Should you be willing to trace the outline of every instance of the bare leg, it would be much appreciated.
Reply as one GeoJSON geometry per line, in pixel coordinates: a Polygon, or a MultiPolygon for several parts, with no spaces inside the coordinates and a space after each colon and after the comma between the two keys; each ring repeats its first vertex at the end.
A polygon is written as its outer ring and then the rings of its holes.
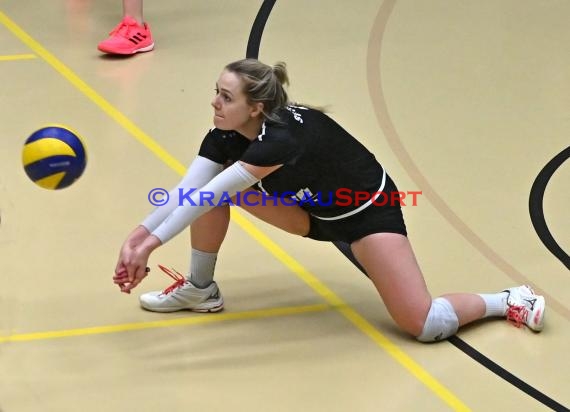
{"type": "Polygon", "coordinates": [[[441,295],[452,304],[458,317],[460,326],[462,326],[472,322],[483,318],[485,314],[485,302],[478,294],[462,293],[456,293],[441,295]]]}
{"type": "Polygon", "coordinates": [[[123,0],[123,17],[129,16],[135,19],[140,24],[144,23],[143,12],[143,0],[123,0]]]}
{"type": "Polygon", "coordinates": [[[226,235],[230,218],[229,206],[222,206],[214,208],[197,219],[192,223],[190,231],[191,235],[191,242],[192,248],[201,251],[211,253],[217,253],[221,246],[226,235]]]}
{"type": "MultiPolygon", "coordinates": [[[[390,233],[379,233],[364,237],[351,245],[355,256],[365,269],[382,298],[389,312],[397,324],[405,331],[415,336],[419,336],[422,332],[427,315],[430,309],[432,300],[408,239],[402,235],[390,233]]],[[[453,306],[459,321],[460,326],[483,317],[485,313],[485,303],[480,296],[473,294],[454,294],[445,296],[453,306]]]]}
{"type": "MultiPolygon", "coordinates": [[[[391,233],[379,233],[368,236],[353,243],[351,247],[357,260],[365,269],[379,293],[393,319],[405,331],[418,337],[422,332],[428,313],[432,304],[432,299],[407,237],[391,233]]],[[[307,212],[298,207],[268,204],[264,206],[254,206],[240,205],[245,210],[262,220],[290,233],[304,236],[308,233],[310,224],[307,212]]],[[[450,302],[461,326],[482,318],[485,314],[485,301],[477,294],[458,293],[441,296],[450,302]]],[[[253,202],[254,196],[250,195],[249,199],[253,202]]]]}
{"type": "MultiPolygon", "coordinates": [[[[190,277],[193,284],[199,287],[207,287],[213,280],[217,255],[226,236],[230,218],[230,210],[228,206],[214,208],[194,221],[191,226],[190,231],[191,242],[190,277]]],[[[297,234],[306,234],[309,230],[309,218],[307,213],[298,207],[281,205],[277,206],[263,206],[261,195],[258,199],[256,192],[248,198],[249,203],[255,204],[260,203],[256,206],[246,206],[242,201],[242,206],[257,217],[282,229],[297,234]]]]}
{"type": "MultiPolygon", "coordinates": [[[[351,249],[357,262],[362,266],[381,296],[390,314],[400,328],[424,342],[442,339],[453,334],[457,327],[490,316],[505,317],[507,309],[507,298],[514,301],[510,306],[522,307],[527,314],[523,323],[536,332],[542,331],[545,305],[543,297],[536,295],[529,286],[514,287],[502,292],[490,294],[456,293],[443,295],[435,300],[431,297],[407,236],[390,233],[377,233],[363,238],[352,243],[351,249]],[[441,336],[430,333],[435,329],[442,330],[441,336]],[[449,325],[456,325],[454,329],[449,325]]],[[[310,228],[310,221],[308,213],[299,207],[268,203],[264,205],[251,206],[240,204],[243,209],[260,219],[290,233],[302,236],[308,235],[310,228]]],[[[252,203],[255,198],[253,194],[248,198],[252,203]]],[[[256,198],[261,202],[263,196],[256,198]]]]}
{"type": "Polygon", "coordinates": [[[190,265],[189,270],[190,279],[193,285],[199,288],[207,288],[213,281],[218,253],[227,233],[230,217],[228,205],[214,208],[197,219],[193,222],[190,229],[191,247],[190,265]]]}

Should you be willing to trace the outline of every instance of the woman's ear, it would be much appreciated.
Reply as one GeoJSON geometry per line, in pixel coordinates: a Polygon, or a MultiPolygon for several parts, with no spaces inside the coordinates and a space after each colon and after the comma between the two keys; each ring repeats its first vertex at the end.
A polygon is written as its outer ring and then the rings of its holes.
{"type": "Polygon", "coordinates": [[[250,115],[253,119],[263,113],[264,105],[262,102],[258,102],[252,105],[251,104],[250,115]]]}

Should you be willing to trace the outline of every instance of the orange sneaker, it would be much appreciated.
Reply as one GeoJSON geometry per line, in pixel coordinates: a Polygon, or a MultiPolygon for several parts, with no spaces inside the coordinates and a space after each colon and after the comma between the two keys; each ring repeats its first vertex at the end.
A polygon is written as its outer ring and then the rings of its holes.
{"type": "Polygon", "coordinates": [[[154,44],[149,26],[144,22],[142,26],[134,19],[129,16],[125,16],[121,22],[110,32],[110,37],[98,44],[98,49],[104,53],[124,55],[134,54],[140,52],[147,52],[153,50],[154,44]]]}

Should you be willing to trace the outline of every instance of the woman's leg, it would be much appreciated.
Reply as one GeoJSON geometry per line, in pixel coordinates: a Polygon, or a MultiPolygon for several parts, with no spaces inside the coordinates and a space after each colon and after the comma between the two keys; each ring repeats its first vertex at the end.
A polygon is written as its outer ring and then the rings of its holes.
{"type": "MultiPolygon", "coordinates": [[[[191,242],[190,277],[192,283],[199,287],[206,287],[212,282],[218,253],[225,238],[230,220],[230,210],[229,206],[214,208],[194,221],[191,226],[190,231],[191,242]]],[[[309,230],[309,218],[307,212],[296,206],[288,206],[278,202],[275,206],[272,202],[264,202],[261,194],[253,190],[248,196],[248,203],[241,202],[240,207],[262,220],[284,230],[297,235],[306,235],[309,230]]]]}
{"type": "MultiPolygon", "coordinates": [[[[352,243],[351,247],[356,259],[365,270],[380,294],[389,312],[398,325],[405,331],[423,341],[429,342],[444,339],[454,334],[459,327],[479,319],[492,316],[511,317],[517,326],[524,324],[536,332],[542,331],[545,305],[544,298],[535,294],[531,287],[526,285],[507,289],[499,293],[487,294],[460,293],[448,294],[432,300],[408,239],[402,235],[391,233],[376,233],[352,243]]],[[[296,206],[266,204],[257,206],[239,205],[245,210],[264,221],[293,234],[304,236],[309,233],[310,221],[308,213],[296,206]]]]}
{"type": "Polygon", "coordinates": [[[174,284],[162,291],[154,291],[142,294],[139,299],[141,306],[145,309],[156,312],[173,312],[181,310],[189,310],[199,312],[216,312],[223,309],[224,301],[217,284],[213,280],[218,251],[226,235],[229,222],[229,206],[214,208],[194,221],[191,226],[191,252],[189,277],[180,276],[166,269],[162,269],[175,279],[174,284]]]}
{"type": "Polygon", "coordinates": [[[196,287],[205,288],[209,286],[213,281],[218,253],[227,233],[230,217],[229,206],[222,206],[214,208],[197,219],[193,222],[190,229],[191,247],[190,265],[189,272],[191,281],[196,287]]]}
{"type": "Polygon", "coordinates": [[[209,253],[217,253],[220,249],[228,229],[230,218],[229,206],[220,206],[212,209],[208,212],[196,219],[192,224],[190,229],[191,247],[209,253]]]}
{"type": "Polygon", "coordinates": [[[444,296],[445,301],[436,299],[434,305],[408,239],[403,235],[391,233],[378,233],[362,238],[351,245],[355,256],[364,268],[381,296],[391,316],[402,329],[416,337],[420,337],[425,331],[426,326],[432,329],[441,329],[442,335],[437,330],[432,336],[443,339],[454,333],[456,328],[465,324],[481,318],[485,315],[485,301],[477,294],[456,294],[444,296]],[[444,323],[443,327],[437,323],[442,316],[444,323]],[[434,317],[438,319],[429,320],[434,317]]]}
{"type": "Polygon", "coordinates": [[[143,9],[143,0],[123,0],[123,17],[129,16],[136,20],[140,24],[144,24],[143,9]]]}

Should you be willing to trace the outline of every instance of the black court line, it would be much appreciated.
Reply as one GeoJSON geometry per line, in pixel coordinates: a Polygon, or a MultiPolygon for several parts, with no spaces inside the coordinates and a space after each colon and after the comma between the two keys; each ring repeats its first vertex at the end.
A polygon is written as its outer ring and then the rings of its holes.
{"type": "MultiPolygon", "coordinates": [[[[569,409],[526,383],[497,364],[456,336],[448,338],[449,342],[468,356],[489,370],[546,406],[558,412],[570,411],[569,409]]],[[[262,35],[266,23],[276,0],[264,0],[257,15],[251,30],[247,48],[246,57],[251,58],[258,58],[262,35]]],[[[330,242],[363,273],[367,276],[363,268],[356,259],[351,250],[350,245],[344,242],[330,242]]],[[[547,182],[553,172],[547,178],[547,182]]]]}
{"type": "Polygon", "coordinates": [[[246,58],[253,58],[257,59],[259,55],[259,51],[261,42],[261,39],[265,26],[276,0],[264,0],[261,6],[255,19],[251,29],[246,52],[246,58]]]}
{"type": "Polygon", "coordinates": [[[512,374],[490,359],[476,350],[455,335],[447,339],[453,345],[462,351],[470,357],[488,369],[538,401],[555,411],[563,412],[564,411],[569,411],[569,409],[536,389],[512,374]]]}
{"type": "Polygon", "coordinates": [[[549,230],[545,219],[543,207],[543,200],[546,187],[552,176],[555,172],[564,162],[570,158],[570,146],[558,154],[550,161],[546,165],[537,176],[532,186],[529,197],[529,209],[531,221],[538,236],[547,249],[556,257],[570,270],[570,257],[558,244],[549,230]]]}
{"type": "MultiPolygon", "coordinates": [[[[447,340],[458,349],[477,362],[495,374],[513,385],[523,392],[535,399],[544,405],[556,411],[570,411],[570,410],[558,402],[531,386],[502,367],[475,349],[457,336],[453,336],[447,339],[447,340]]],[[[342,242],[332,242],[360,271],[366,274],[361,266],[353,255],[349,244],[342,242]]]]}

